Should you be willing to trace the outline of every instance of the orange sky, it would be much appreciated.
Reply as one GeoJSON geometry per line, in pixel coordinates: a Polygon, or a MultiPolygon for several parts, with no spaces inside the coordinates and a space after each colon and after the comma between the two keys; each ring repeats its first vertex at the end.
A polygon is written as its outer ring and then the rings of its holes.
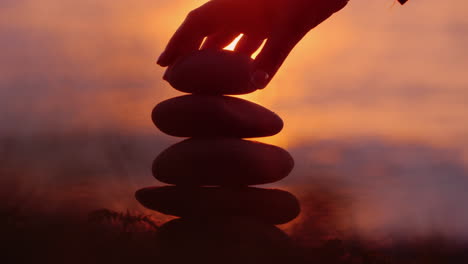
{"type": "MultiPolygon", "coordinates": [[[[468,94],[468,78],[464,75],[468,65],[467,43],[468,18],[464,12],[468,6],[465,0],[455,0],[442,4],[437,0],[413,1],[402,7],[389,1],[350,1],[349,6],[311,32],[294,50],[277,76],[268,88],[243,97],[271,108],[283,117],[287,126],[279,136],[264,140],[285,146],[295,146],[305,141],[327,138],[372,135],[425,141],[435,144],[467,144],[467,126],[461,125],[467,122],[465,98],[468,94]]],[[[45,67],[55,67],[55,71],[45,73],[46,89],[54,92],[57,97],[72,94],[97,102],[89,105],[89,111],[79,111],[75,125],[91,127],[103,125],[96,118],[96,107],[106,107],[99,112],[113,124],[135,132],[150,129],[146,113],[159,101],[179,94],[161,80],[162,69],[154,65],[154,61],[171,35],[189,11],[204,2],[203,0],[151,1],[73,1],[48,0],[39,2],[31,1],[6,2],[7,8],[2,9],[1,28],[7,31],[17,31],[17,37],[26,42],[38,41],[37,47],[33,43],[25,44],[30,55],[20,71],[10,64],[22,61],[13,56],[0,65],[4,74],[10,74],[4,80],[21,73],[37,75],[45,67]],[[79,79],[89,85],[88,89],[61,86],[59,79],[65,75],[69,79],[79,79]],[[111,89],[115,82],[119,83],[121,89],[111,89]]],[[[54,103],[37,104],[38,112],[54,110],[54,103]]],[[[22,53],[13,46],[11,52],[22,53]]],[[[49,95],[49,102],[54,100],[54,95],[49,95]]]]}

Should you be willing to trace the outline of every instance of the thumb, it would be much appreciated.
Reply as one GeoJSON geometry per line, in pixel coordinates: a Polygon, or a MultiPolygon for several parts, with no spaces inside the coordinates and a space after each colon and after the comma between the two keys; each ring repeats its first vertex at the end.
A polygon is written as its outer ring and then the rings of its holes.
{"type": "Polygon", "coordinates": [[[277,72],[285,60],[297,43],[301,40],[305,33],[275,32],[267,41],[264,47],[255,59],[251,79],[252,85],[259,89],[265,88],[266,86],[277,72]]]}

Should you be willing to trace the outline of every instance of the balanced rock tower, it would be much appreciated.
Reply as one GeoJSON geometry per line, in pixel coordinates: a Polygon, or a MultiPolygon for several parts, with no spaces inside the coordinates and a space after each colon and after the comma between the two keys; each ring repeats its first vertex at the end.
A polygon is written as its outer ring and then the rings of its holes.
{"type": "Polygon", "coordinates": [[[152,169],[155,178],[168,186],[144,188],[136,192],[136,198],[144,207],[169,215],[181,217],[162,226],[158,233],[158,248],[165,257],[175,263],[203,259],[203,263],[276,263],[283,258],[290,259],[287,236],[274,226],[292,221],[300,212],[299,203],[293,195],[282,190],[256,188],[251,186],[276,182],[287,176],[294,166],[294,161],[288,152],[278,147],[245,139],[270,136],[280,133],[284,123],[275,113],[257,104],[227,95],[247,94],[256,90],[250,86],[250,71],[253,61],[250,57],[229,51],[200,50],[182,58],[167,70],[164,78],[177,90],[190,94],[166,100],[155,107],[152,113],[152,120],[161,131],[172,136],[189,138],[166,149],[155,159],[152,169]]]}

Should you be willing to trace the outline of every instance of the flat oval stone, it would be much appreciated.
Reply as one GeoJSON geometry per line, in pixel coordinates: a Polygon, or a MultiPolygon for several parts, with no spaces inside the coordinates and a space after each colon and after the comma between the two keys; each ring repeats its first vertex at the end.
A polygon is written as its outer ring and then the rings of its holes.
{"type": "Polygon", "coordinates": [[[205,185],[238,186],[264,184],[279,181],[288,175],[294,167],[294,160],[287,151],[276,146],[250,141],[232,138],[192,138],[173,145],[161,153],[155,160],[152,168],[154,177],[164,183],[180,185],[205,185]]]}
{"type": "Polygon", "coordinates": [[[282,231],[273,225],[266,224],[249,218],[236,217],[232,217],[221,219],[209,218],[191,219],[181,218],[173,220],[163,225],[157,230],[155,238],[156,247],[161,253],[157,257],[160,262],[177,263],[202,263],[206,264],[213,263],[231,263],[254,264],[265,263],[272,264],[279,263],[283,264],[288,263],[299,263],[292,258],[299,255],[299,251],[294,250],[296,247],[291,239],[282,231]]]}
{"type": "Polygon", "coordinates": [[[283,127],[283,122],[280,117],[271,111],[257,104],[242,99],[225,96],[195,95],[188,95],[174,98],[164,101],[156,106],[152,113],[152,119],[156,126],[163,132],[172,136],[187,137],[198,137],[219,136],[243,138],[272,136],[280,132],[283,127]]]}
{"type": "Polygon", "coordinates": [[[273,189],[264,189],[248,187],[234,188],[212,187],[192,187],[166,186],[164,187],[152,187],[142,189],[136,192],[136,198],[146,208],[160,212],[164,214],[187,218],[214,217],[249,217],[270,224],[284,224],[296,218],[300,212],[300,208],[299,203],[295,196],[285,191],[273,189]]]}
{"type": "Polygon", "coordinates": [[[191,93],[219,95],[224,94],[246,94],[257,90],[250,85],[252,64],[253,60],[249,56],[231,51],[221,50],[199,50],[185,57],[181,58],[172,65],[168,67],[164,78],[176,89],[183,92],[191,93]]]}

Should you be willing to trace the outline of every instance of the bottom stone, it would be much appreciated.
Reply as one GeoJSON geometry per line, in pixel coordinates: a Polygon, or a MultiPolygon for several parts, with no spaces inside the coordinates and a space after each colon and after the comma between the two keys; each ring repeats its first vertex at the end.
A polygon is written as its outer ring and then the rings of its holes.
{"type": "Polygon", "coordinates": [[[283,264],[288,263],[299,263],[295,260],[297,255],[290,238],[283,232],[274,226],[262,223],[251,219],[238,217],[233,218],[187,219],[176,219],[165,224],[156,232],[156,247],[160,252],[160,256],[158,256],[158,261],[164,261],[168,263],[199,263],[212,264],[210,263],[237,264],[241,263],[250,264],[267,263],[272,264],[279,263],[283,264]]]}
{"type": "Polygon", "coordinates": [[[142,189],[136,192],[136,199],[144,206],[148,208],[165,214],[188,218],[227,217],[249,217],[270,224],[283,224],[292,220],[298,216],[300,209],[298,200],[291,194],[285,191],[273,189],[264,189],[248,187],[231,188],[213,187],[190,187],[166,186],[164,187],[152,187],[142,189]]]}

